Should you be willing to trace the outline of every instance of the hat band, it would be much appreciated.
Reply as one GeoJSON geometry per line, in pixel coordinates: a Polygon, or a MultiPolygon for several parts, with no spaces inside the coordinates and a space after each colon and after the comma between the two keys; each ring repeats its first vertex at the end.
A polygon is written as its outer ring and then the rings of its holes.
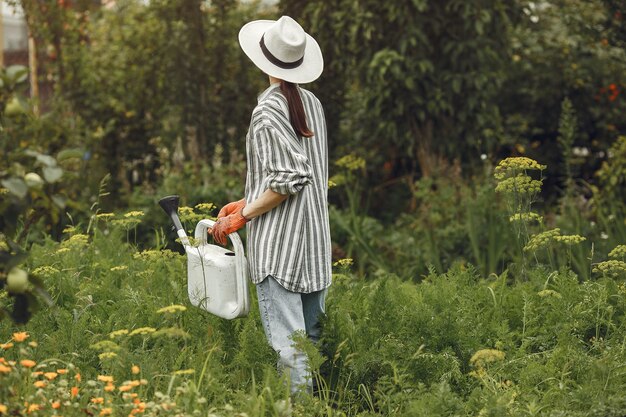
{"type": "Polygon", "coordinates": [[[259,43],[262,51],[265,57],[273,64],[281,68],[286,69],[292,69],[297,67],[301,65],[303,61],[304,56],[297,60],[293,62],[285,62],[281,60],[276,57],[269,51],[265,45],[264,40],[264,34],[259,43]]]}

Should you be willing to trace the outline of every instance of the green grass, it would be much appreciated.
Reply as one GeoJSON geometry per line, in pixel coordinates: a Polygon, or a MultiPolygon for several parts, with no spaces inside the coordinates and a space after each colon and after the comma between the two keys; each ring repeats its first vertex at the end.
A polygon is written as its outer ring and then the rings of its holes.
{"type": "Polygon", "coordinates": [[[25,412],[25,402],[43,407],[30,415],[79,415],[107,413],[109,407],[114,415],[127,415],[133,408],[141,410],[140,415],[289,416],[622,416],[626,411],[626,320],[626,287],[622,281],[606,278],[582,281],[569,270],[551,271],[540,267],[530,270],[525,281],[506,274],[484,277],[472,267],[457,265],[444,274],[428,274],[419,285],[386,273],[365,278],[344,270],[336,274],[328,298],[321,357],[306,341],[302,347],[312,353],[312,366],[322,388],[318,396],[291,401],[282,378],[274,369],[275,356],[266,343],[253,294],[251,316],[233,321],[222,320],[191,306],[186,299],[186,258],[172,251],[137,251],[120,228],[106,226],[94,236],[69,238],[59,244],[50,240],[32,248],[29,267],[42,277],[55,302],[54,307],[41,309],[25,327],[14,327],[9,321],[0,322],[0,343],[9,342],[14,331],[27,331],[31,337],[2,352],[6,360],[33,359],[43,371],[70,369],[40,390],[32,385],[38,378],[18,363],[6,374],[0,372],[0,404],[8,406],[8,412],[25,412]],[[131,380],[144,381],[132,388],[143,408],[119,391],[119,385],[131,380]],[[116,389],[107,393],[97,375],[112,375],[116,389]],[[167,313],[157,311],[169,305],[184,305],[186,310],[167,313]],[[72,397],[71,386],[80,388],[80,395],[72,397]],[[93,404],[90,399],[102,397],[105,404],[93,404]],[[57,400],[62,404],[54,411],[50,405],[57,400]],[[132,365],[139,366],[140,374],[132,374],[132,365]],[[73,377],[80,372],[80,383],[73,377]],[[36,340],[36,347],[26,345],[36,340]]]}

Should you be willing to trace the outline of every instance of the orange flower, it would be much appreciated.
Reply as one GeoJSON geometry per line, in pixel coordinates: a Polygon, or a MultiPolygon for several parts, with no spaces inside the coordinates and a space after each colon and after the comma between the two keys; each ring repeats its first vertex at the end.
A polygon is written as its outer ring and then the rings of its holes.
{"type": "Polygon", "coordinates": [[[55,372],[46,372],[45,374],[44,372],[44,377],[48,379],[48,380],[52,380],[56,378],[59,375],[55,372]]]}
{"type": "Polygon", "coordinates": [[[17,333],[13,333],[13,340],[16,342],[22,342],[28,338],[29,336],[30,335],[26,332],[15,332],[17,333]]]}
{"type": "Polygon", "coordinates": [[[57,373],[61,375],[67,374],[68,370],[66,369],[57,369],[57,373]]]}
{"type": "Polygon", "coordinates": [[[6,350],[14,346],[13,343],[9,342],[10,343],[6,343],[0,344],[0,348],[6,350]]]}
{"type": "Polygon", "coordinates": [[[33,377],[37,377],[44,374],[43,373],[42,371],[34,371],[36,372],[32,372],[31,374],[33,377]]]}
{"type": "Polygon", "coordinates": [[[21,365],[27,368],[31,368],[35,366],[36,364],[36,362],[31,360],[25,359],[23,360],[21,360],[20,363],[21,365]]]}
{"type": "Polygon", "coordinates": [[[98,375],[97,378],[99,381],[106,382],[113,382],[113,378],[112,376],[104,375],[98,375]]]}
{"type": "Polygon", "coordinates": [[[128,385],[123,385],[119,387],[119,391],[122,392],[126,392],[132,389],[132,387],[128,385]]]}
{"type": "Polygon", "coordinates": [[[40,406],[37,404],[30,404],[27,409],[28,414],[29,413],[40,410],[40,406]]]}
{"type": "Polygon", "coordinates": [[[6,405],[0,404],[0,414],[8,414],[8,407],[6,405]]]}
{"type": "Polygon", "coordinates": [[[116,386],[111,383],[107,383],[107,384],[104,388],[104,389],[106,392],[110,392],[114,390],[116,386]]]}
{"type": "Polygon", "coordinates": [[[38,388],[45,388],[47,386],[47,382],[43,381],[35,381],[33,385],[38,388]]]}
{"type": "Polygon", "coordinates": [[[2,364],[0,364],[0,373],[10,373],[12,369],[8,366],[6,366],[2,364]]]}
{"type": "Polygon", "coordinates": [[[133,365],[131,369],[132,374],[138,374],[140,373],[140,369],[139,366],[135,365],[133,365]]]}
{"type": "Polygon", "coordinates": [[[4,357],[0,357],[0,364],[5,364],[6,366],[7,362],[6,359],[4,357]]]}
{"type": "Polygon", "coordinates": [[[102,416],[107,416],[112,414],[112,408],[103,408],[100,413],[99,415],[102,416]]]}
{"type": "Polygon", "coordinates": [[[81,382],[81,377],[80,373],[77,373],[74,378],[77,380],[75,381],[81,382]]]}
{"type": "Polygon", "coordinates": [[[104,402],[104,401],[103,397],[94,397],[96,398],[92,398],[90,401],[95,404],[103,404],[104,402]]]}
{"type": "Polygon", "coordinates": [[[79,392],[79,388],[75,386],[71,388],[71,397],[75,397],[77,396],[79,392]]]}
{"type": "Polygon", "coordinates": [[[61,406],[61,402],[59,401],[54,401],[53,403],[52,401],[51,407],[54,409],[59,409],[61,406]]]}
{"type": "Polygon", "coordinates": [[[132,387],[136,387],[140,385],[141,383],[140,381],[136,380],[131,380],[133,381],[128,381],[127,384],[128,385],[132,387]]]}

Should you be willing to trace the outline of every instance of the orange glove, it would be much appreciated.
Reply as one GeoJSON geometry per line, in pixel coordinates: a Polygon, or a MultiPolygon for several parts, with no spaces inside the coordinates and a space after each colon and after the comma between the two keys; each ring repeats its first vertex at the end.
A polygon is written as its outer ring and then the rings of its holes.
{"type": "Polygon", "coordinates": [[[216,223],[212,228],[211,232],[215,241],[224,246],[226,245],[226,236],[239,230],[249,221],[242,215],[243,207],[239,210],[226,216],[219,218],[216,223]]]}
{"type": "Polygon", "coordinates": [[[241,211],[246,204],[246,203],[245,199],[241,199],[241,200],[233,202],[231,202],[225,205],[219,212],[217,217],[220,218],[227,216],[237,211],[241,211]]]}

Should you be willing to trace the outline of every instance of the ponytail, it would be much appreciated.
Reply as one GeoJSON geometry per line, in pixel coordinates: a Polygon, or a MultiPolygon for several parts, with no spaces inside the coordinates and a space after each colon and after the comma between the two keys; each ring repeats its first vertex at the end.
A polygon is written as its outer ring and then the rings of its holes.
{"type": "Polygon", "coordinates": [[[281,79],[280,86],[281,92],[286,97],[288,105],[290,122],[297,135],[305,137],[312,137],[314,134],[307,125],[303,104],[296,84],[282,80],[281,79]]]}

